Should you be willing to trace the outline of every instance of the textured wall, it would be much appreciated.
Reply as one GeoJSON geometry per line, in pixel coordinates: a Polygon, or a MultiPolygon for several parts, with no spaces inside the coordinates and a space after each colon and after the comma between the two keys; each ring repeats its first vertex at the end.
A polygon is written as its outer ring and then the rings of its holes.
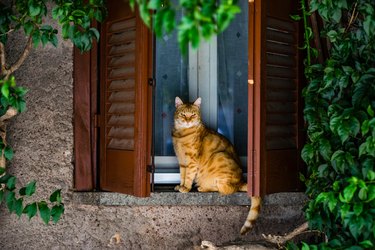
{"type": "MultiPolygon", "coordinates": [[[[71,163],[73,158],[73,129],[72,120],[73,114],[72,43],[61,41],[58,48],[50,47],[34,49],[24,64],[16,73],[17,83],[28,88],[27,101],[27,111],[14,118],[9,125],[8,141],[14,147],[15,157],[9,165],[10,172],[16,174],[23,185],[34,179],[38,181],[38,190],[37,197],[47,199],[49,194],[56,188],[62,188],[66,211],[58,225],[45,226],[39,218],[33,218],[29,223],[25,216],[19,219],[14,215],[10,215],[2,204],[0,214],[0,249],[103,249],[108,248],[131,249],[188,249],[200,243],[201,240],[209,240],[217,244],[237,240],[257,239],[261,233],[277,233],[288,231],[303,220],[300,210],[303,198],[300,194],[283,194],[267,197],[260,219],[253,232],[244,237],[239,237],[239,230],[246,217],[249,208],[242,206],[109,206],[84,204],[73,198],[73,167],[71,163]],[[110,244],[110,238],[117,233],[121,238],[120,244],[110,244]]],[[[8,43],[8,57],[13,60],[17,58],[25,42],[21,34],[8,43]]]]}

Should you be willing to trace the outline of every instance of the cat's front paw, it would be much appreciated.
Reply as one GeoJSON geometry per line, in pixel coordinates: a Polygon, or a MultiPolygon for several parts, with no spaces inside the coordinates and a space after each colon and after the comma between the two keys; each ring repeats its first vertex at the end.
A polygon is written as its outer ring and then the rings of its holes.
{"type": "Polygon", "coordinates": [[[184,186],[177,185],[175,188],[175,190],[181,192],[182,193],[186,193],[190,191],[191,189],[184,186]]]}

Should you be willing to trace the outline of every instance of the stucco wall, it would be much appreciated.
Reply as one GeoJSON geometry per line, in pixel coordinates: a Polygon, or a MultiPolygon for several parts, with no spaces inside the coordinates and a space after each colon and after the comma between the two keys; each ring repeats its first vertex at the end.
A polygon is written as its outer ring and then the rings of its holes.
{"type": "MultiPolygon", "coordinates": [[[[17,83],[30,89],[27,95],[27,111],[14,118],[9,125],[8,141],[14,147],[15,155],[9,166],[9,171],[17,175],[22,185],[36,179],[38,190],[37,197],[47,199],[49,194],[56,188],[62,188],[66,211],[61,220],[55,225],[44,225],[39,218],[33,218],[30,222],[24,215],[20,220],[14,215],[10,215],[2,204],[0,214],[0,249],[104,249],[109,248],[132,249],[188,249],[199,244],[201,240],[209,240],[217,244],[230,241],[258,239],[262,233],[282,233],[291,229],[303,220],[301,209],[304,198],[302,194],[279,194],[266,197],[261,216],[253,232],[243,237],[238,234],[248,211],[247,206],[208,206],[192,205],[188,206],[178,205],[170,206],[146,205],[103,205],[80,198],[79,194],[73,193],[73,112],[72,43],[60,41],[58,48],[50,47],[34,49],[24,64],[16,73],[17,83]],[[117,246],[109,244],[112,236],[118,233],[122,240],[117,246]]],[[[8,57],[13,59],[17,57],[25,42],[21,34],[8,43],[8,57]]]]}

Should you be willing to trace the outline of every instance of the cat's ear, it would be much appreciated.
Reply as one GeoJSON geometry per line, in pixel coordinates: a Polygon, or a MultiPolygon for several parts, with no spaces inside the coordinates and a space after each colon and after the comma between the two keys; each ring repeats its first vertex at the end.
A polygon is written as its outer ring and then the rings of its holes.
{"type": "Polygon", "coordinates": [[[175,102],[175,106],[176,108],[183,104],[182,100],[177,96],[176,95],[175,102]]]}
{"type": "Polygon", "coordinates": [[[196,106],[200,107],[201,103],[201,97],[198,97],[194,103],[192,103],[196,106]]]}

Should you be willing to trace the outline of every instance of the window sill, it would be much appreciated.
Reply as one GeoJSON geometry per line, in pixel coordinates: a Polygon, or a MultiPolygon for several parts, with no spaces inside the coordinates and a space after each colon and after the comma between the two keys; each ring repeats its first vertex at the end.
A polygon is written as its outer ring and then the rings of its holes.
{"type": "MultiPolygon", "coordinates": [[[[117,206],[163,206],[201,206],[244,205],[250,205],[250,199],[246,192],[231,194],[233,195],[222,196],[217,193],[206,193],[192,192],[188,193],[170,192],[157,192],[151,193],[151,196],[146,198],[141,198],[117,193],[103,192],[73,192],[73,202],[79,204],[117,206]]],[[[307,199],[304,193],[297,192],[293,193],[280,193],[268,195],[265,197],[263,203],[266,204],[291,205],[305,204],[307,199]]]]}

